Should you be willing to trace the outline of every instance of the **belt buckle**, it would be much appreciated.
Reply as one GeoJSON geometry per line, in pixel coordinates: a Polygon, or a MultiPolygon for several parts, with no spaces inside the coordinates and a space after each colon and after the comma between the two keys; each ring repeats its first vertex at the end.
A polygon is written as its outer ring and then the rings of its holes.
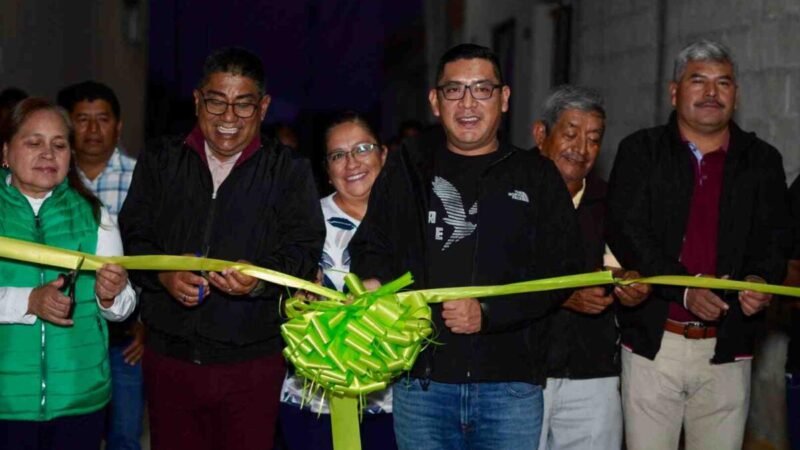
{"type": "Polygon", "coordinates": [[[701,322],[688,322],[684,324],[684,327],[683,334],[686,339],[689,339],[689,332],[690,328],[694,328],[703,329],[703,337],[705,338],[707,332],[707,328],[705,324],[701,322]]]}

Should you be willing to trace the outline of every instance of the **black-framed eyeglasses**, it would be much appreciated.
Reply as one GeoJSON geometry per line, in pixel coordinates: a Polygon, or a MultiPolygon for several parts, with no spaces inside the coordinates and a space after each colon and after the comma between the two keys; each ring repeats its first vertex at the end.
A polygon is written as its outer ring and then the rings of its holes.
{"type": "Polygon", "coordinates": [[[380,148],[379,144],[371,143],[360,143],[351,148],[349,151],[342,150],[338,150],[327,154],[325,158],[329,165],[341,164],[345,162],[348,155],[357,160],[364,160],[373,152],[380,148]]]}
{"type": "Polygon", "coordinates": [[[475,100],[485,100],[491,98],[494,90],[503,87],[503,84],[495,84],[489,81],[479,81],[470,84],[458,83],[454,82],[439,86],[436,87],[437,90],[441,91],[445,99],[450,100],[461,100],[468,89],[475,100]]]}
{"type": "Polygon", "coordinates": [[[245,119],[252,117],[259,108],[259,104],[248,102],[237,102],[229,103],[219,99],[202,97],[207,112],[214,115],[222,115],[226,113],[228,107],[232,107],[235,115],[240,118],[245,119]]]}

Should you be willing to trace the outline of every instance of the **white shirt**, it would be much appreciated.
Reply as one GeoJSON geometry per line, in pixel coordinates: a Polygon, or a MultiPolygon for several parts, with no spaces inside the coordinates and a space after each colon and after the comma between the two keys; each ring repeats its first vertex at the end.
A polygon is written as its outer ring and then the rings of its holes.
{"type": "MultiPolygon", "coordinates": [[[[38,317],[32,314],[27,314],[32,287],[0,287],[0,323],[26,324],[31,325],[36,323],[38,317]]],[[[118,227],[106,209],[101,207],[101,223],[98,229],[98,235],[96,252],[97,256],[123,256],[123,247],[118,227]]],[[[129,281],[123,290],[115,299],[112,305],[108,308],[104,308],[97,298],[98,306],[102,316],[109,321],[123,321],[132,313],[136,304],[136,295],[129,281]]],[[[48,193],[44,198],[39,199],[25,196],[36,215],[41,206],[52,193],[48,193]]]]}

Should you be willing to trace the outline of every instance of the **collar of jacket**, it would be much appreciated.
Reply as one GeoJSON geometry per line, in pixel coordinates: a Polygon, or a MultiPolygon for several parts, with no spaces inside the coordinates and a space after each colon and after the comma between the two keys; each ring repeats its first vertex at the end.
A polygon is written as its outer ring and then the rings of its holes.
{"type": "Polygon", "coordinates": [[[586,184],[583,197],[580,204],[587,204],[591,202],[601,201],[605,201],[607,190],[607,185],[605,181],[595,173],[594,168],[589,173],[585,179],[586,184]]]}
{"type": "MultiPolygon", "coordinates": [[[[433,176],[435,161],[435,155],[439,148],[446,148],[447,144],[446,135],[442,126],[438,125],[424,132],[416,138],[410,140],[404,145],[406,150],[407,162],[416,167],[426,180],[432,180],[433,176]]],[[[506,140],[501,138],[499,144],[497,151],[499,154],[498,160],[503,158],[506,154],[510,154],[518,150],[506,140]]]]}
{"type": "MultiPolygon", "coordinates": [[[[198,154],[203,162],[208,166],[208,163],[205,151],[205,145],[206,139],[198,124],[196,125],[193,130],[189,133],[184,142],[189,147],[198,154]]],[[[252,156],[261,146],[261,138],[260,133],[256,133],[254,138],[243,151],[242,154],[235,163],[234,167],[238,167],[252,156]]]]}
{"type": "MultiPolygon", "coordinates": [[[[605,180],[595,173],[596,167],[595,165],[585,178],[585,184],[583,196],[581,200],[581,205],[597,201],[605,201],[607,190],[607,184],[605,180]]],[[[541,150],[536,146],[526,150],[544,156],[541,150]]]]}
{"type": "MultiPolygon", "coordinates": [[[[755,140],[755,134],[751,132],[744,132],[732,119],[729,123],[729,139],[726,158],[729,159],[737,158],[743,151],[751,146],[755,140]]],[[[674,110],[670,115],[667,127],[668,127],[672,149],[676,151],[686,151],[686,145],[681,136],[677,121],[677,114],[674,110]]]]}

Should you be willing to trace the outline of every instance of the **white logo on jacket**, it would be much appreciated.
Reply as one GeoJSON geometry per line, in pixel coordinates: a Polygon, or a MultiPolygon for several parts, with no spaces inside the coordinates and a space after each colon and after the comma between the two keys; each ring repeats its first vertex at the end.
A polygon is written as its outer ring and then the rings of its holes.
{"type": "Polygon", "coordinates": [[[515,190],[513,191],[508,193],[509,197],[514,200],[520,201],[526,203],[530,203],[529,198],[526,192],[519,190],[515,190]]]}
{"type": "MultiPolygon", "coordinates": [[[[441,220],[445,223],[453,227],[453,232],[444,244],[441,250],[446,250],[452,245],[469,236],[474,232],[477,227],[477,223],[469,220],[469,216],[475,216],[478,211],[477,200],[467,211],[463,203],[461,195],[452,183],[441,177],[436,176],[433,181],[433,192],[440,200],[445,211],[445,217],[441,220]]],[[[443,240],[443,234],[441,228],[437,227],[435,235],[435,240],[443,240]]]]}

